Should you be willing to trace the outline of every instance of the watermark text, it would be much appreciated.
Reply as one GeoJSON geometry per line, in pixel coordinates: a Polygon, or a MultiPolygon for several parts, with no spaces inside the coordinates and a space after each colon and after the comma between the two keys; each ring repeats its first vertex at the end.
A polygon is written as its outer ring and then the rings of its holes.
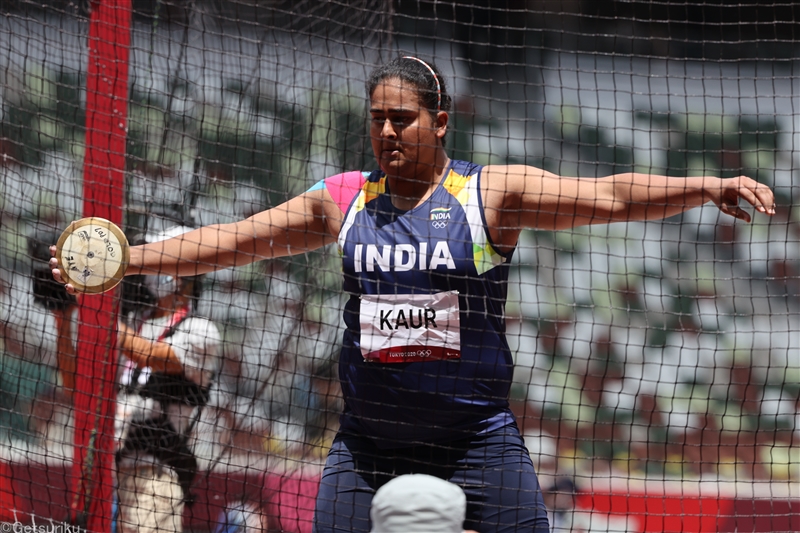
{"type": "Polygon", "coordinates": [[[19,522],[0,522],[0,533],[86,533],[86,529],[72,524],[55,522],[44,524],[38,523],[26,524],[19,522]]]}

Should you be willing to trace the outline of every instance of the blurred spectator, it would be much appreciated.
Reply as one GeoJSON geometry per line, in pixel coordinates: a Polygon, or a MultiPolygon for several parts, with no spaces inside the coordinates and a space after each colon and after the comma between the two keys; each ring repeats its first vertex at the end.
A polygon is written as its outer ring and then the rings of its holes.
{"type": "Polygon", "coordinates": [[[462,529],[466,514],[466,495],[459,486],[436,477],[424,474],[406,474],[393,479],[378,489],[372,501],[370,512],[370,517],[372,522],[371,533],[476,533],[462,529]]]}
{"type": "Polygon", "coordinates": [[[564,533],[568,532],[579,533],[585,533],[589,531],[590,522],[587,516],[576,509],[576,499],[578,491],[573,479],[562,477],[557,479],[543,493],[544,501],[548,511],[548,517],[552,533],[564,533]]]}
{"type": "Polygon", "coordinates": [[[315,505],[316,497],[319,489],[320,471],[311,464],[307,463],[297,468],[271,468],[263,476],[263,485],[267,502],[265,506],[270,531],[279,531],[289,533],[312,533],[313,529],[315,505]]]}
{"type": "Polygon", "coordinates": [[[635,415],[632,423],[631,450],[631,455],[640,461],[636,468],[649,473],[651,472],[657,475],[662,474],[661,468],[666,457],[667,437],[667,425],[664,414],[659,405],[658,398],[653,391],[648,390],[640,393],[637,397],[635,415]]]}
{"type": "MultiPolygon", "coordinates": [[[[184,506],[192,503],[191,488],[198,466],[192,442],[192,437],[203,408],[208,402],[210,389],[219,365],[221,336],[216,326],[208,320],[194,315],[194,303],[199,282],[192,278],[174,278],[170,276],[143,276],[143,283],[150,305],[143,305],[131,315],[130,323],[119,325],[118,347],[128,360],[118,404],[118,438],[122,445],[117,453],[118,509],[117,531],[121,533],[181,532],[184,506]]],[[[145,236],[145,242],[155,242],[182,234],[190,228],[178,226],[159,234],[145,236]]]]}
{"type": "Polygon", "coordinates": [[[52,427],[55,420],[62,425],[69,425],[69,412],[75,387],[75,351],[77,308],[78,301],[76,297],[68,294],[52,277],[48,263],[50,257],[49,246],[56,238],[48,231],[40,232],[28,240],[28,252],[32,260],[31,285],[32,307],[27,307],[21,302],[16,302],[16,314],[24,319],[9,327],[13,329],[20,328],[20,340],[25,346],[19,352],[23,354],[31,350],[42,351],[42,369],[54,366],[58,373],[54,378],[46,378],[43,372],[36,384],[37,394],[31,400],[31,418],[29,426],[37,437],[54,438],[59,443],[66,443],[67,436],[62,428],[52,427]],[[38,335],[27,335],[29,328],[36,328],[38,335]],[[53,345],[46,341],[45,337],[55,337],[53,345]],[[54,352],[55,360],[45,354],[50,351],[54,352]]]}
{"type": "Polygon", "coordinates": [[[29,251],[33,260],[33,271],[32,292],[35,303],[49,310],[55,320],[57,335],[57,363],[64,390],[70,396],[74,390],[75,380],[75,347],[73,342],[72,323],[72,314],[77,308],[77,298],[67,293],[60,284],[53,279],[48,263],[50,258],[49,247],[50,243],[55,242],[54,238],[47,237],[43,239],[30,239],[29,244],[29,251]]]}
{"type": "Polygon", "coordinates": [[[230,503],[220,514],[218,521],[218,525],[214,528],[213,533],[249,533],[264,532],[268,531],[268,524],[259,504],[244,498],[230,503]]]}
{"type": "Polygon", "coordinates": [[[550,475],[556,471],[558,452],[556,439],[544,431],[538,431],[530,430],[524,433],[524,439],[525,445],[530,454],[538,475],[541,478],[546,475],[550,475]]]}

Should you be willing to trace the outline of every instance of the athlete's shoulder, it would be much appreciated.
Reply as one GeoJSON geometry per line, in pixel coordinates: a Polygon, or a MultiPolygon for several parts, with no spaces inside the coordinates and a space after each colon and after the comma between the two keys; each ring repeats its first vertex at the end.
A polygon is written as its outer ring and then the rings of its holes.
{"type": "Polygon", "coordinates": [[[333,200],[342,212],[346,211],[349,205],[365,184],[375,172],[355,171],[351,171],[330,176],[318,182],[307,191],[310,192],[324,189],[327,190],[333,200]]]}
{"type": "Polygon", "coordinates": [[[450,169],[451,171],[463,176],[473,176],[481,172],[483,165],[468,161],[462,160],[452,160],[451,162],[450,169]]]}

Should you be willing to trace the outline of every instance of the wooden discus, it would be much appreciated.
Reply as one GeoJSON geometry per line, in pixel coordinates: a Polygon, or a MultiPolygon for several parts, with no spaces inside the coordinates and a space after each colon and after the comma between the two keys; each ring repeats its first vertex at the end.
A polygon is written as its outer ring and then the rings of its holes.
{"type": "Polygon", "coordinates": [[[56,258],[63,281],[73,285],[76,291],[95,294],[110,290],[121,282],[129,263],[130,253],[128,241],[121,229],[111,221],[97,217],[88,217],[72,222],[63,232],[57,242],[56,258]]]}

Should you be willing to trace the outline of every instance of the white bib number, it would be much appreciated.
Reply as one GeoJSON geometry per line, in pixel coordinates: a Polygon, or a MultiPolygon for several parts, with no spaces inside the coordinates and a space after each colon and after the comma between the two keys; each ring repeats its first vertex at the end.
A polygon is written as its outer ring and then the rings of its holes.
{"type": "Polygon", "coordinates": [[[433,294],[399,295],[362,295],[360,307],[360,335],[361,353],[366,361],[389,363],[400,363],[424,361],[436,359],[460,359],[460,320],[458,294],[457,290],[433,294]]]}

